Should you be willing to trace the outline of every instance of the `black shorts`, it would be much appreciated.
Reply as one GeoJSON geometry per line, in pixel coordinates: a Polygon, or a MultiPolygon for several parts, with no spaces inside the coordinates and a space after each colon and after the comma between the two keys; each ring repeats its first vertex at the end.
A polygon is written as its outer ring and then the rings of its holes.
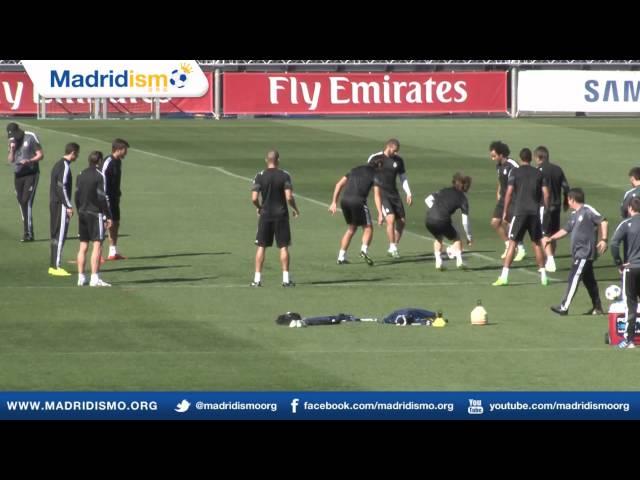
{"type": "Polygon", "coordinates": [[[341,207],[345,220],[348,225],[365,226],[372,224],[370,212],[366,202],[350,201],[341,200],[341,207]]]}
{"type": "Polygon", "coordinates": [[[265,247],[269,247],[273,245],[273,240],[275,235],[276,244],[278,248],[288,247],[291,243],[291,236],[289,222],[289,216],[282,218],[268,219],[260,218],[258,225],[258,229],[255,242],[257,246],[265,247]]]}
{"type": "Polygon", "coordinates": [[[110,198],[109,204],[111,211],[112,217],[112,221],[117,222],[121,221],[120,220],[120,203],[119,199],[111,200],[110,198]]]}
{"type": "Polygon", "coordinates": [[[523,240],[525,232],[528,231],[531,240],[535,242],[540,240],[542,237],[542,227],[539,214],[527,214],[523,215],[515,215],[511,220],[508,232],[508,238],[517,242],[521,242],[523,240]]]}
{"type": "Polygon", "coordinates": [[[542,228],[543,236],[551,236],[560,230],[560,210],[558,207],[557,209],[545,212],[542,218],[542,228]]]}
{"type": "Polygon", "coordinates": [[[382,206],[383,214],[385,217],[392,214],[395,215],[396,219],[401,218],[405,218],[405,212],[403,204],[400,196],[391,196],[382,194],[382,206]]]}
{"type": "Polygon", "coordinates": [[[104,241],[105,232],[104,223],[105,219],[104,215],[100,214],[93,215],[80,213],[78,216],[79,234],[79,238],[81,242],[98,241],[104,241]]]}
{"type": "Polygon", "coordinates": [[[456,241],[460,240],[459,234],[450,221],[434,222],[427,219],[426,224],[427,229],[436,239],[441,240],[443,236],[452,241],[456,241]]]}
{"type": "MultiPolygon", "coordinates": [[[[504,209],[504,204],[500,202],[498,202],[494,210],[492,218],[495,218],[502,219],[502,217],[504,209]]],[[[509,208],[507,213],[506,220],[508,222],[510,222],[512,218],[512,203],[509,208]]]]}

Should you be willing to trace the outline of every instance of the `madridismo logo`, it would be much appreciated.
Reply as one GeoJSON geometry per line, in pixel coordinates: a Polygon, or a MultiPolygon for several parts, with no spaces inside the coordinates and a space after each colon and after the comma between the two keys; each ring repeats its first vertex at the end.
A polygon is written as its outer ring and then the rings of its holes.
{"type": "Polygon", "coordinates": [[[208,83],[204,74],[195,60],[143,60],[109,61],[23,60],[22,62],[38,93],[45,98],[66,98],[143,97],[201,97],[208,91],[208,83]]]}

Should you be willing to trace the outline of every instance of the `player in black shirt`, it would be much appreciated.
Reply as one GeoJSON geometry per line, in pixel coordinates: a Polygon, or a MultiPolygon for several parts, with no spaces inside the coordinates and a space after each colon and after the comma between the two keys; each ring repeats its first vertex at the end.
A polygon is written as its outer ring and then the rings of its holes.
{"type": "Polygon", "coordinates": [[[106,192],[112,216],[112,226],[108,229],[110,246],[109,249],[108,260],[121,260],[126,258],[119,253],[117,246],[120,222],[120,203],[121,193],[122,159],[125,158],[130,147],[129,143],[125,140],[117,138],[112,143],[112,153],[104,159],[102,167],[102,172],[106,180],[106,192]]]}
{"type": "Polygon", "coordinates": [[[105,179],[99,168],[103,158],[102,152],[94,151],[89,154],[89,167],[83,171],[77,176],[75,197],[75,201],[78,213],[79,235],[80,244],[77,257],[78,277],[78,286],[84,286],[86,282],[84,271],[86,253],[88,249],[89,242],[92,242],[90,287],[111,287],[109,283],[104,282],[99,276],[99,271],[102,243],[104,239],[105,227],[108,229],[112,224],[110,211],[105,190],[105,179]]]}
{"type": "Polygon", "coordinates": [[[545,270],[549,272],[556,272],[556,267],[554,257],[556,246],[556,240],[549,242],[549,238],[560,230],[560,212],[562,207],[565,211],[569,208],[567,196],[570,188],[562,168],[549,162],[549,150],[544,146],[540,146],[535,149],[533,154],[538,168],[546,179],[549,190],[549,209],[544,209],[542,203],[540,206],[543,237],[544,238],[546,259],[545,270]]]}
{"type": "Polygon", "coordinates": [[[65,148],[65,154],[54,166],[51,173],[50,192],[50,213],[51,249],[49,274],[55,276],[72,276],[61,266],[63,246],[65,242],[70,220],[73,215],[72,194],[72,182],[71,163],[77,159],[80,148],[77,143],[72,142],[67,144],[65,148]]]}
{"type": "Polygon", "coordinates": [[[344,191],[340,204],[348,228],[341,240],[337,263],[342,264],[348,263],[346,253],[352,238],[359,226],[363,228],[362,244],[359,256],[364,259],[371,267],[374,263],[368,254],[368,248],[372,240],[373,230],[371,217],[367,202],[367,198],[373,186],[376,191],[376,196],[380,196],[379,187],[374,185],[374,179],[377,164],[368,164],[354,168],[336,183],[329,211],[334,215],[337,210],[337,202],[342,190],[344,191]]]}
{"type": "Polygon", "coordinates": [[[549,190],[544,177],[541,171],[531,166],[532,156],[531,150],[525,148],[520,151],[521,166],[513,171],[509,178],[503,214],[503,218],[506,222],[507,213],[514,197],[513,217],[511,220],[508,235],[510,241],[508,251],[504,261],[501,275],[493,285],[498,286],[508,285],[509,268],[514,258],[517,241],[522,241],[525,231],[528,231],[533,244],[536,260],[541,277],[541,284],[546,286],[548,282],[544,265],[544,253],[541,245],[542,227],[539,212],[539,206],[541,202],[547,208],[549,204],[549,190]]]}
{"type": "Polygon", "coordinates": [[[429,232],[435,237],[434,246],[435,265],[437,270],[443,270],[442,259],[443,236],[453,242],[450,252],[451,257],[456,259],[457,268],[466,268],[462,260],[462,244],[459,234],[453,226],[451,216],[456,210],[461,209],[462,223],[467,239],[467,244],[472,245],[471,227],[468,220],[469,210],[468,200],[465,194],[469,189],[472,181],[471,177],[456,173],[452,180],[452,187],[444,188],[437,192],[429,195],[424,201],[429,208],[426,219],[426,226],[429,232]]]}
{"type": "Polygon", "coordinates": [[[294,218],[300,214],[293,195],[292,182],[289,173],[278,168],[279,164],[279,153],[275,150],[269,150],[266,157],[267,168],[256,175],[252,185],[252,201],[257,210],[259,219],[256,240],[257,249],[255,260],[255,271],[254,280],[250,285],[254,287],[261,287],[261,273],[265,257],[265,248],[273,245],[273,240],[275,235],[276,244],[280,251],[280,261],[283,273],[282,287],[291,287],[296,285],[291,281],[289,274],[289,255],[288,248],[291,243],[291,237],[287,204],[292,208],[294,218]]]}
{"type": "Polygon", "coordinates": [[[382,209],[378,217],[378,224],[382,224],[384,218],[387,224],[386,228],[389,245],[388,254],[395,258],[399,258],[398,245],[406,223],[404,207],[396,183],[396,178],[399,177],[406,196],[407,204],[412,206],[412,197],[408,182],[404,161],[397,153],[400,149],[400,142],[396,139],[389,139],[383,151],[370,155],[368,163],[379,163],[380,169],[375,178],[375,184],[379,186],[381,191],[382,209]]]}
{"type": "MultiPolygon", "coordinates": [[[[509,176],[513,170],[518,168],[518,163],[510,157],[510,149],[508,145],[500,141],[493,141],[489,147],[490,158],[496,163],[497,181],[497,189],[496,196],[497,202],[491,220],[491,225],[505,245],[505,249],[500,258],[505,259],[508,249],[509,242],[502,216],[503,216],[505,198],[509,176]]],[[[526,252],[523,243],[519,241],[516,254],[514,261],[519,262],[525,258],[526,252]]],[[[511,221],[512,213],[512,207],[507,213],[506,224],[511,221]]]]}

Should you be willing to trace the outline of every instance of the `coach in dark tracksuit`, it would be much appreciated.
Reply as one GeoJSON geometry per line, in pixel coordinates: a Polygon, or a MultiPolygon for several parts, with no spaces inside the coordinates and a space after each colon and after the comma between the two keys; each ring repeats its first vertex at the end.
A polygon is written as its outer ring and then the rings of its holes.
{"type": "Polygon", "coordinates": [[[33,222],[33,214],[32,209],[39,177],[39,163],[44,157],[41,145],[35,133],[23,131],[16,123],[8,123],[7,130],[9,145],[8,162],[13,165],[15,178],[14,182],[17,199],[20,207],[24,228],[24,233],[21,241],[25,242],[34,241],[33,222]]]}
{"type": "Polygon", "coordinates": [[[551,307],[552,311],[560,315],[567,315],[569,308],[581,279],[585,285],[592,302],[592,308],[585,313],[585,315],[599,315],[603,313],[598,286],[594,273],[593,264],[598,254],[604,253],[607,247],[608,222],[599,212],[589,205],[584,203],[585,198],[582,189],[577,188],[569,190],[567,197],[569,206],[573,211],[565,227],[552,235],[547,239],[543,239],[543,244],[559,239],[571,233],[571,241],[572,267],[570,271],[567,288],[563,299],[560,305],[551,307]],[[597,242],[598,230],[600,231],[600,240],[597,242]]]}
{"type": "Polygon", "coordinates": [[[72,183],[71,163],[75,161],[79,153],[80,148],[78,144],[73,142],[66,145],[65,150],[65,154],[54,166],[51,173],[50,192],[50,218],[51,246],[50,267],[48,273],[55,276],[70,276],[71,274],[61,267],[61,263],[62,253],[68,229],[70,220],[73,215],[73,206],[71,201],[72,183]]]}
{"type": "Polygon", "coordinates": [[[619,224],[613,236],[611,243],[611,252],[615,262],[623,276],[623,286],[626,294],[627,310],[627,330],[624,341],[618,345],[622,348],[634,348],[633,342],[635,335],[638,300],[640,292],[640,198],[636,197],[630,201],[628,211],[630,217],[619,224]],[[624,242],[625,261],[620,257],[619,247],[621,242],[624,242]]]}

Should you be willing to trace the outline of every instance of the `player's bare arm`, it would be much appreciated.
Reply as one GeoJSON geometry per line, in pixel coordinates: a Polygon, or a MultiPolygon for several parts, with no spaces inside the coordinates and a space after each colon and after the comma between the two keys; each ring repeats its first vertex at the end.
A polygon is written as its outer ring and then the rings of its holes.
{"type": "Polygon", "coordinates": [[[550,202],[550,195],[549,188],[546,186],[542,186],[543,200],[545,210],[546,212],[549,208],[550,202]]]}
{"type": "Polygon", "coordinates": [[[379,186],[375,185],[374,186],[374,199],[376,206],[376,207],[378,214],[378,225],[382,225],[384,218],[382,208],[382,204],[381,191],[379,186]]]}
{"type": "Polygon", "coordinates": [[[288,203],[292,210],[294,218],[299,217],[300,213],[295,201],[295,198],[291,189],[285,189],[285,196],[288,203]]]}
{"type": "Polygon", "coordinates": [[[604,220],[599,224],[600,236],[600,240],[598,241],[597,248],[599,254],[604,254],[608,247],[607,239],[608,240],[608,220],[604,220]]]}
{"type": "Polygon", "coordinates": [[[337,209],[337,203],[340,193],[346,184],[348,180],[346,176],[343,176],[336,184],[334,189],[331,206],[330,204],[329,209],[332,215],[336,213],[337,209]]]}
{"type": "Polygon", "coordinates": [[[259,216],[261,211],[261,207],[259,197],[259,192],[253,191],[252,192],[252,202],[253,204],[256,208],[257,215],[259,216]]]}
{"type": "Polygon", "coordinates": [[[560,229],[559,231],[554,234],[550,237],[543,237],[541,240],[542,246],[544,247],[549,243],[553,241],[558,240],[566,236],[569,233],[564,229],[560,229]]]}
{"type": "Polygon", "coordinates": [[[41,149],[37,149],[34,157],[30,159],[23,159],[20,163],[23,165],[36,163],[42,160],[44,157],[43,151],[41,149]]]}
{"type": "Polygon", "coordinates": [[[401,174],[400,177],[402,183],[402,187],[406,194],[406,200],[408,205],[411,206],[412,204],[412,196],[408,181],[406,174],[401,174]]]}
{"type": "Polygon", "coordinates": [[[506,192],[505,197],[505,201],[503,210],[502,219],[503,223],[507,223],[506,219],[507,217],[507,213],[512,200],[513,192],[513,186],[509,185],[506,192]]]}
{"type": "Polygon", "coordinates": [[[15,156],[16,144],[13,138],[9,140],[8,151],[8,155],[7,159],[9,163],[14,163],[15,161],[15,156]]]}

